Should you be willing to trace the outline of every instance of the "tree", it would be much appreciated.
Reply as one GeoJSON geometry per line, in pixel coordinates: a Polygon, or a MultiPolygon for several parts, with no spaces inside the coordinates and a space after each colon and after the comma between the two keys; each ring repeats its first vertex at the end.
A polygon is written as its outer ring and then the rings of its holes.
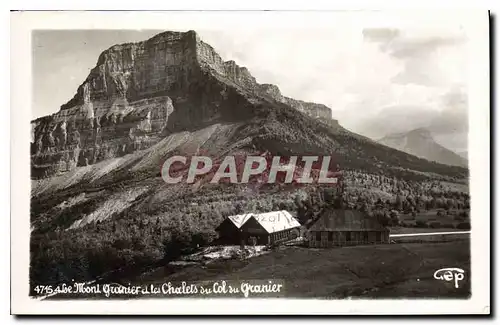
{"type": "Polygon", "coordinates": [[[372,212],[370,211],[371,209],[369,205],[365,200],[364,202],[362,202],[360,210],[363,212],[368,213],[372,212]]]}
{"type": "Polygon", "coordinates": [[[412,195],[408,195],[406,198],[406,203],[407,201],[408,206],[413,207],[416,205],[415,201],[416,201],[412,195]]]}
{"type": "MultiPolygon", "coordinates": [[[[303,202],[303,204],[307,211],[308,210],[314,210],[316,208],[319,208],[319,201],[316,201],[316,204],[314,204],[311,195],[308,199],[303,202]]],[[[320,209],[316,209],[318,210],[320,209]]]]}
{"type": "Polygon", "coordinates": [[[398,193],[396,196],[395,205],[395,209],[400,210],[400,212],[403,208],[403,204],[401,196],[398,193]]]}
{"type": "Polygon", "coordinates": [[[295,239],[299,237],[300,235],[300,231],[296,229],[293,229],[290,234],[290,239],[295,239]]]}
{"type": "Polygon", "coordinates": [[[427,210],[429,210],[433,209],[437,207],[437,201],[433,196],[429,202],[428,200],[428,206],[427,210]]]}
{"type": "Polygon", "coordinates": [[[337,196],[333,202],[333,207],[336,209],[343,209],[346,205],[346,203],[343,197],[341,196],[337,196]]]}
{"type": "Polygon", "coordinates": [[[470,223],[468,222],[461,222],[456,225],[456,229],[465,229],[467,230],[471,228],[470,223]]]}
{"type": "Polygon", "coordinates": [[[243,207],[241,203],[239,201],[235,206],[235,210],[236,214],[240,214],[243,213],[243,207]]]}
{"type": "Polygon", "coordinates": [[[418,209],[422,206],[423,202],[423,198],[419,196],[416,196],[415,199],[415,207],[418,209]]]}
{"type": "Polygon", "coordinates": [[[435,207],[440,208],[445,208],[446,206],[444,199],[440,197],[435,200],[435,207]]]}
{"type": "Polygon", "coordinates": [[[328,187],[323,190],[323,193],[325,204],[333,204],[335,199],[337,196],[333,188],[328,187]]]}
{"type": "Polygon", "coordinates": [[[299,207],[298,205],[297,215],[300,223],[303,224],[309,219],[307,215],[308,209],[303,205],[305,204],[300,203],[299,207]]]}
{"type": "Polygon", "coordinates": [[[456,208],[456,200],[454,199],[447,199],[446,202],[447,210],[454,208],[456,208]]]}
{"type": "Polygon", "coordinates": [[[295,204],[298,206],[308,200],[308,195],[305,191],[301,190],[298,190],[295,196],[295,204]]]}
{"type": "Polygon", "coordinates": [[[421,220],[417,220],[416,223],[416,227],[421,228],[427,228],[427,224],[425,222],[421,220]]]}
{"type": "Polygon", "coordinates": [[[399,216],[399,212],[395,210],[392,210],[390,213],[391,224],[395,226],[400,224],[399,216]]]}
{"type": "Polygon", "coordinates": [[[389,216],[382,210],[378,209],[372,212],[373,217],[381,224],[381,225],[385,227],[389,225],[390,224],[390,220],[389,216]]]}

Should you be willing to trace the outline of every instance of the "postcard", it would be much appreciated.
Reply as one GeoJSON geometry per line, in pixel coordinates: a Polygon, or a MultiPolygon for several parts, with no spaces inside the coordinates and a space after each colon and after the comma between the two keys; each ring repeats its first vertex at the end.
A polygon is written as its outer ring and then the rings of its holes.
{"type": "Polygon", "coordinates": [[[489,14],[485,11],[377,11],[296,11],[32,12],[11,12],[12,148],[11,278],[13,314],[217,314],[346,315],[387,314],[490,314],[489,92],[489,14]]]}

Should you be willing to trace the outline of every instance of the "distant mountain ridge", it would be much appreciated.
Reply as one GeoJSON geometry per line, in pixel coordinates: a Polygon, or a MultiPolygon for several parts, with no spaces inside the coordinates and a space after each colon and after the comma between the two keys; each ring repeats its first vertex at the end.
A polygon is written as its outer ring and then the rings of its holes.
{"type": "Polygon", "coordinates": [[[432,136],[431,132],[424,128],[418,128],[408,132],[398,133],[388,135],[377,141],[380,143],[395,149],[414,155],[418,157],[448,165],[467,167],[468,164],[466,159],[454,152],[437,143],[432,136]]]}

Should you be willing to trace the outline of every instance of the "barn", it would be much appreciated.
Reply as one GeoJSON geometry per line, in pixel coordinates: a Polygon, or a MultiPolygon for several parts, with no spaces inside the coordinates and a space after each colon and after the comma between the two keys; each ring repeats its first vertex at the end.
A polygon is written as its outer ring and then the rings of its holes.
{"type": "Polygon", "coordinates": [[[308,241],[309,247],[330,247],[368,244],[389,243],[389,229],[383,226],[374,218],[369,216],[364,212],[356,210],[328,209],[321,213],[319,217],[309,226],[308,233],[308,241]]]}
{"type": "Polygon", "coordinates": [[[227,217],[215,230],[218,232],[218,243],[224,245],[231,245],[229,244],[239,245],[241,242],[241,234],[240,229],[243,224],[253,215],[251,214],[243,214],[237,215],[227,217]]]}
{"type": "Polygon", "coordinates": [[[248,214],[231,216],[225,219],[216,229],[219,234],[219,242],[222,244],[239,244],[243,243],[249,245],[255,244],[260,245],[266,245],[289,239],[299,235],[300,224],[288,211],[283,210],[257,214],[248,214]]]}

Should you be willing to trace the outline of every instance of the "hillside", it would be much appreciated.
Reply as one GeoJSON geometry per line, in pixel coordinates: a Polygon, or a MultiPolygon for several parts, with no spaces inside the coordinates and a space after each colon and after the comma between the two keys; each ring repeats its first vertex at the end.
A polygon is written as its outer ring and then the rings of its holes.
{"type": "Polygon", "coordinates": [[[448,165],[467,167],[467,160],[450,150],[442,146],[435,141],[429,131],[423,128],[418,128],[405,133],[400,133],[388,135],[378,141],[380,143],[418,157],[448,165]]]}

